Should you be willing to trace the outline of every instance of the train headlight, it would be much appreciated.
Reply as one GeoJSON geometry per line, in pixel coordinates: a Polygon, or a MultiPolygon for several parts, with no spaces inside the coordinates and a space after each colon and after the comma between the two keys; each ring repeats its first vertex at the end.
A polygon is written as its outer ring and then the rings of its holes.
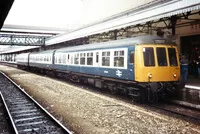
{"type": "Polygon", "coordinates": [[[173,74],[173,77],[176,78],[178,76],[175,74],[173,74]]]}
{"type": "Polygon", "coordinates": [[[152,78],[152,74],[150,72],[148,75],[149,78],[152,78]]]}

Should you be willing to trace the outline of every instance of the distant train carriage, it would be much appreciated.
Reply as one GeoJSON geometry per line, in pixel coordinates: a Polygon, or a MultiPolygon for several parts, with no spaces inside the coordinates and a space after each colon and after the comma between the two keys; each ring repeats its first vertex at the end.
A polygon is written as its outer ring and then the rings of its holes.
{"type": "Polygon", "coordinates": [[[29,66],[32,67],[43,69],[52,69],[53,67],[53,59],[54,51],[56,50],[50,50],[41,52],[30,53],[29,58],[29,66]]]}
{"type": "Polygon", "coordinates": [[[54,70],[56,73],[63,74],[65,77],[74,81],[82,81],[86,83],[92,84],[96,87],[101,88],[106,88],[110,89],[114,93],[118,91],[125,93],[131,96],[135,99],[143,100],[145,99],[150,101],[158,98],[158,96],[163,97],[170,93],[174,93],[176,82],[178,82],[180,77],[180,66],[177,47],[171,43],[167,43],[165,39],[155,36],[143,36],[141,37],[136,37],[128,39],[119,40],[78,46],[70,47],[54,50],[32,53],[29,56],[29,66],[47,70],[54,70]]]}
{"type": "Polygon", "coordinates": [[[31,53],[20,53],[22,54],[18,54],[16,57],[16,64],[17,64],[19,68],[24,68],[28,66],[29,64],[29,54],[31,53]]]}

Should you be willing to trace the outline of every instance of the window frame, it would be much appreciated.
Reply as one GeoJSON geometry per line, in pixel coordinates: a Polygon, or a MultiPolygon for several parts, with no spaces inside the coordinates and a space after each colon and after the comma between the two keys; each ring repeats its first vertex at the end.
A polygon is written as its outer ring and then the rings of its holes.
{"type": "Polygon", "coordinates": [[[80,52],[80,65],[86,65],[86,53],[84,52],[80,52]],[[83,62],[84,60],[84,64],[82,64],[82,59],[84,59],[83,62]]]}
{"type": "MultiPolygon", "coordinates": [[[[124,61],[125,57],[125,53],[124,50],[114,50],[114,52],[113,59],[114,57],[113,62],[113,67],[124,67],[124,63],[126,63],[124,61]],[[115,62],[115,58],[123,58],[123,63],[122,61],[123,65],[123,66],[116,66],[114,65],[118,63],[115,62]],[[123,52],[123,54],[120,53],[123,52]],[[115,56],[115,54],[116,54],[116,55],[115,56]]],[[[120,60],[119,62],[121,62],[120,60]]]]}
{"type": "MultiPolygon", "coordinates": [[[[101,61],[101,66],[104,67],[111,67],[111,51],[107,50],[105,50],[101,52],[102,56],[101,61]],[[103,65],[103,58],[109,58],[109,63],[108,61],[109,65],[103,65]],[[105,53],[105,55],[102,54],[105,53]],[[109,56],[108,54],[109,52],[109,56]]],[[[106,63],[106,62],[105,61],[105,63],[106,63]]]]}
{"type": "Polygon", "coordinates": [[[87,53],[86,51],[86,65],[89,66],[93,66],[94,64],[94,53],[92,51],[88,51],[87,53]],[[91,62],[92,60],[92,64],[88,64],[88,58],[92,58],[91,62]],[[89,57],[88,55],[89,53],[89,57]],[[91,54],[93,55],[90,55],[91,54]]]}

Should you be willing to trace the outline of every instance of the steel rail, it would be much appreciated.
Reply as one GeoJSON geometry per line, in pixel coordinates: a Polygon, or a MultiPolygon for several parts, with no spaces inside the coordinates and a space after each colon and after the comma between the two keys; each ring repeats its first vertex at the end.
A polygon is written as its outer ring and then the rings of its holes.
{"type": "Polygon", "coordinates": [[[169,112],[179,115],[189,118],[190,118],[200,121],[200,117],[194,115],[194,113],[187,114],[189,113],[185,112],[187,113],[182,112],[180,109],[178,110],[169,108],[171,107],[169,106],[177,106],[179,108],[182,108],[182,110],[184,109],[186,111],[191,110],[195,110],[192,112],[198,112],[198,115],[200,115],[200,111],[196,109],[187,107],[183,106],[185,105],[173,104],[175,103],[167,104],[165,102],[163,106],[163,104],[161,105],[157,105],[155,104],[149,105],[155,108],[163,110],[169,112]]]}
{"type": "Polygon", "coordinates": [[[11,79],[4,73],[1,71],[0,72],[2,75],[3,75],[11,82],[19,89],[21,89],[19,90],[23,93],[30,99],[40,108],[42,108],[40,109],[44,111],[42,112],[44,112],[54,121],[65,130],[68,134],[72,134],[72,132],[68,129],[61,123],[59,122],[61,121],[59,121],[52,115],[44,108],[35,100],[28,94],[24,91],[25,90],[21,88],[20,85],[19,85],[16,83],[11,79]]]}
{"type": "Polygon", "coordinates": [[[0,95],[4,105],[6,109],[7,113],[9,117],[13,128],[15,132],[15,134],[18,134],[18,132],[12,117],[10,112],[8,108],[4,98],[1,92],[0,91],[0,95]]]}

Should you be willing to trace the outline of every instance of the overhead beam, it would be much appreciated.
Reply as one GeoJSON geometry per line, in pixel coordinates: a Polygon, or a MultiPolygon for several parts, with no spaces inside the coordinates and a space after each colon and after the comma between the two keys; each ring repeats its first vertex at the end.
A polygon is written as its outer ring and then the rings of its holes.
{"type": "Polygon", "coordinates": [[[36,36],[30,35],[32,36],[28,35],[5,35],[0,34],[0,45],[10,45],[25,46],[41,46],[45,45],[45,39],[49,37],[43,36],[36,36]]]}

